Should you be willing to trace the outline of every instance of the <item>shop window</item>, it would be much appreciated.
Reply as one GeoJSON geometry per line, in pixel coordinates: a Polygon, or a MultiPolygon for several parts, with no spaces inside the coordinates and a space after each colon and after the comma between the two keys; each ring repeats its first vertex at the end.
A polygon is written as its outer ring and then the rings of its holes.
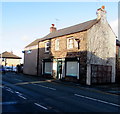
{"type": "Polygon", "coordinates": [[[48,74],[52,74],[52,62],[45,62],[45,73],[48,74]]]}
{"type": "Polygon", "coordinates": [[[67,66],[66,71],[67,69],[66,74],[68,76],[73,76],[77,77],[78,73],[78,62],[70,61],[68,63],[67,61],[67,66]]]}

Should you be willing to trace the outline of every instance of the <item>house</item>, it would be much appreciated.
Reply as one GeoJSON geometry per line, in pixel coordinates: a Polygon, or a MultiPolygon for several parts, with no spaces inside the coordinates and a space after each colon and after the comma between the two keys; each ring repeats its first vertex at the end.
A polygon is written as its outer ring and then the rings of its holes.
{"type": "Polygon", "coordinates": [[[116,82],[119,83],[120,83],[120,41],[118,40],[116,40],[116,82]]]}
{"type": "Polygon", "coordinates": [[[12,53],[14,52],[8,52],[7,51],[3,52],[1,55],[0,53],[0,58],[3,66],[15,66],[19,64],[20,64],[20,59],[22,59],[22,58],[14,54],[12,53]]]}
{"type": "Polygon", "coordinates": [[[53,23],[51,28],[50,29],[50,33],[44,37],[39,39],[37,39],[27,46],[25,47],[24,52],[24,67],[23,72],[26,74],[51,77],[59,79],[69,80],[72,81],[76,81],[89,85],[99,83],[114,83],[115,81],[115,76],[116,70],[115,72],[116,48],[116,37],[113,31],[107,21],[106,16],[105,6],[103,6],[97,10],[97,18],[89,21],[72,26],[58,30],[57,29],[53,23]]]}

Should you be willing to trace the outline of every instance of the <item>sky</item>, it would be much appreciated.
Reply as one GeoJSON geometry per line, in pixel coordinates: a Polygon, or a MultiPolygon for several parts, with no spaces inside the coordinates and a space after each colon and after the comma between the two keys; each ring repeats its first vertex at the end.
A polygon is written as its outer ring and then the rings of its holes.
{"type": "MultiPolygon", "coordinates": [[[[51,26],[51,24],[55,24],[55,25],[57,29],[61,29],[67,27],[84,22],[90,20],[97,18],[96,13],[97,9],[104,5],[107,12],[107,19],[112,28],[116,35],[117,37],[118,35],[118,2],[101,2],[101,0],[96,0],[97,2],[47,2],[19,2],[9,2],[5,1],[0,3],[0,12],[2,19],[0,25],[1,25],[0,30],[2,29],[2,32],[0,32],[1,37],[0,42],[1,47],[0,49],[0,53],[4,52],[5,51],[9,51],[7,52],[13,51],[13,53],[23,58],[23,55],[22,51],[24,50],[25,46],[26,46],[36,39],[41,38],[48,34],[49,33],[49,29],[51,26]]],[[[23,59],[22,60],[21,62],[23,62],[23,59]]]]}

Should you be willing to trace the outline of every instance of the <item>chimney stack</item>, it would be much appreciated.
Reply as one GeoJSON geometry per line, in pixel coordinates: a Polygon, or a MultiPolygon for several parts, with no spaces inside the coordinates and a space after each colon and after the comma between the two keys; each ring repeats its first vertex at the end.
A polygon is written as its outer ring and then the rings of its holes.
{"type": "Polygon", "coordinates": [[[50,33],[55,32],[57,30],[55,26],[54,28],[55,25],[53,23],[51,28],[50,26],[50,33]]]}
{"type": "Polygon", "coordinates": [[[102,8],[97,9],[97,19],[106,19],[106,15],[105,6],[100,7],[102,8]]]}

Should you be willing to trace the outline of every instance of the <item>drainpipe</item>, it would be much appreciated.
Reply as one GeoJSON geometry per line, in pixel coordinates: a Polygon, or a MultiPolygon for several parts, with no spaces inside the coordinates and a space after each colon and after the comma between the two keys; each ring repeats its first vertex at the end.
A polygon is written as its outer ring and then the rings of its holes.
{"type": "Polygon", "coordinates": [[[37,77],[39,74],[39,44],[40,40],[38,43],[38,44],[37,57],[37,77]]]}

